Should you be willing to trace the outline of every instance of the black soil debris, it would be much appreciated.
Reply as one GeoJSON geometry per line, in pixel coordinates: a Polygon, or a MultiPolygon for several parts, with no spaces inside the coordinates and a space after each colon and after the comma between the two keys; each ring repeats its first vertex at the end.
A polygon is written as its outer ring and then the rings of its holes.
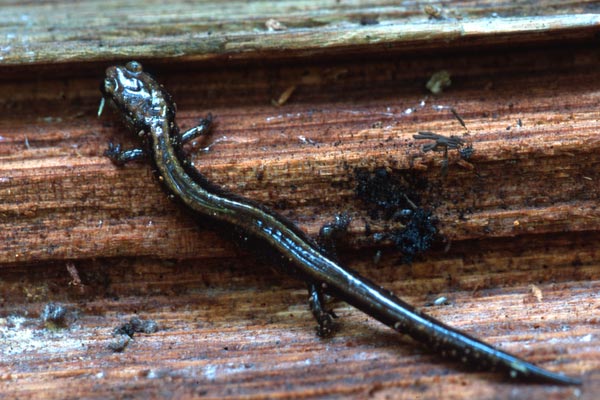
{"type": "Polygon", "coordinates": [[[399,223],[404,227],[376,236],[377,240],[390,240],[403,255],[403,261],[409,263],[418,255],[428,250],[437,238],[436,220],[431,212],[419,206],[420,198],[417,192],[427,187],[427,182],[412,175],[397,173],[392,174],[384,168],[378,168],[372,172],[361,168],[355,172],[356,186],[356,195],[367,205],[369,217],[375,220],[381,220],[399,223]]]}
{"type": "Polygon", "coordinates": [[[368,206],[369,216],[375,220],[396,220],[411,213],[414,208],[419,201],[419,197],[414,190],[410,189],[411,182],[398,175],[391,174],[384,168],[378,168],[371,172],[365,169],[358,169],[355,173],[356,187],[355,191],[357,196],[368,206]]]}
{"type": "Polygon", "coordinates": [[[412,214],[407,223],[403,229],[394,230],[387,235],[393,242],[398,250],[402,252],[404,261],[410,263],[417,255],[421,254],[430,249],[437,237],[437,230],[435,226],[435,221],[430,211],[427,211],[421,208],[417,208],[412,214]]]}
{"type": "Polygon", "coordinates": [[[114,339],[108,344],[108,348],[114,352],[123,352],[133,339],[134,333],[153,333],[158,331],[158,326],[156,322],[152,320],[143,320],[138,317],[132,317],[129,322],[123,324],[115,329],[113,333],[114,339]]]}
{"type": "Polygon", "coordinates": [[[132,338],[129,336],[124,334],[120,334],[115,336],[115,339],[108,344],[108,348],[114,352],[117,353],[123,352],[130,342],[131,342],[132,338]]]}
{"type": "Polygon", "coordinates": [[[135,333],[153,333],[158,331],[158,326],[156,322],[152,320],[143,320],[138,317],[132,317],[130,321],[122,325],[115,329],[114,334],[117,335],[124,334],[132,338],[135,333]]]}

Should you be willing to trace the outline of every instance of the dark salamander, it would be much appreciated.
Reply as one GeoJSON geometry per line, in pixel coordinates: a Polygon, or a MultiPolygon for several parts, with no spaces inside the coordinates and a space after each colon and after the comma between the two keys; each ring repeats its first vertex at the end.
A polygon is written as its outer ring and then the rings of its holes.
{"type": "Polygon", "coordinates": [[[210,123],[209,117],[201,125],[181,134],[175,122],[175,104],[165,89],[143,70],[139,63],[132,61],[123,66],[108,67],[101,89],[103,96],[100,113],[105,99],[111,100],[120,111],[133,133],[141,139],[142,148],[122,151],[120,146],[111,144],[106,153],[117,165],[146,156],[151,159],[158,178],[171,196],[180,200],[194,215],[215,220],[232,231],[242,234],[243,239],[253,240],[277,255],[283,269],[305,281],[309,288],[311,309],[319,325],[318,331],[322,335],[330,335],[333,314],[323,307],[323,295],[328,294],[344,301],[399,332],[407,334],[430,349],[476,368],[502,371],[513,378],[541,381],[557,384],[580,384],[580,380],[543,369],[485,343],[426,315],[376,284],[334,261],[310,238],[290,221],[256,202],[231,194],[207,181],[189,160],[183,149],[183,144],[204,132],[210,123]]]}

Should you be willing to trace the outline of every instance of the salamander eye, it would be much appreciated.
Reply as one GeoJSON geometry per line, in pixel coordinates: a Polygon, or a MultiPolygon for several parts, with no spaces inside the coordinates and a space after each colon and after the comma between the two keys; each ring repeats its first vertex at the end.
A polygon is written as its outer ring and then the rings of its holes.
{"type": "Polygon", "coordinates": [[[129,61],[125,66],[125,67],[129,72],[136,73],[142,72],[143,69],[141,64],[139,62],[135,61],[129,61]]]}

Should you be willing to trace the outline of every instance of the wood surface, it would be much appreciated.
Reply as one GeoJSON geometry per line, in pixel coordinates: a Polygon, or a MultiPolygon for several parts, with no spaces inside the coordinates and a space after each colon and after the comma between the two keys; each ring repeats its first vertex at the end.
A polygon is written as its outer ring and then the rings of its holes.
{"type": "Polygon", "coordinates": [[[429,17],[416,5],[403,9],[384,2],[338,3],[298,2],[279,2],[270,14],[257,12],[268,2],[232,2],[219,8],[176,5],[160,19],[162,8],[157,3],[139,9],[136,1],[121,9],[112,1],[93,15],[93,3],[47,2],[21,5],[3,1],[0,47],[0,310],[0,397],[43,398],[169,397],[174,398],[331,398],[594,398],[600,391],[600,252],[600,186],[599,85],[595,3],[509,3],[490,6],[462,3],[438,21],[429,17]],[[436,317],[549,369],[584,378],[582,388],[511,383],[495,373],[473,371],[440,358],[344,304],[333,302],[340,326],[336,336],[326,340],[316,337],[303,284],[274,271],[272,265],[216,235],[207,222],[200,227],[162,193],[146,163],[115,167],[102,154],[109,140],[132,144],[119,118],[108,108],[98,120],[99,87],[105,66],[138,56],[177,101],[179,125],[188,129],[209,112],[217,119],[212,133],[189,149],[199,170],[214,182],[279,211],[313,236],[341,211],[353,218],[339,259],[436,317]],[[437,216],[441,237],[432,250],[408,265],[390,244],[373,238],[399,226],[371,218],[368,206],[356,194],[356,171],[379,169],[420,184],[413,188],[420,204],[437,216]],[[466,163],[452,150],[445,171],[442,153],[421,151],[423,143],[412,138],[420,130],[460,136],[473,146],[474,154],[466,163]],[[135,316],[158,323],[157,333],[138,333],[122,352],[113,351],[113,330],[135,316]],[[437,71],[449,70],[453,84],[435,97],[424,88],[428,79],[437,71]],[[63,328],[40,318],[49,303],[61,304],[67,309],[63,328]],[[213,47],[202,37],[191,43],[184,37],[206,31],[237,45],[213,47]],[[451,33],[458,26],[490,26],[467,40],[451,33]],[[438,36],[398,37],[403,23],[438,36]],[[378,46],[347,34],[385,32],[378,46]],[[262,32],[267,15],[282,21],[288,29],[262,32]],[[426,306],[441,295],[450,299],[446,305],[426,306]],[[449,109],[454,109],[466,123],[464,129],[449,109]],[[524,33],[533,26],[540,26],[533,36],[524,33]],[[330,42],[311,40],[330,36],[330,42]]]}
{"type": "Polygon", "coordinates": [[[165,57],[188,60],[274,59],[357,54],[362,55],[379,52],[411,49],[428,50],[446,47],[552,42],[559,38],[591,38],[600,21],[597,1],[467,1],[442,3],[428,2],[399,2],[392,0],[342,0],[221,1],[190,1],[92,0],[81,2],[58,0],[27,2],[4,0],[0,2],[0,62],[7,65],[84,62],[130,57],[134,53],[138,59],[165,57]]]}

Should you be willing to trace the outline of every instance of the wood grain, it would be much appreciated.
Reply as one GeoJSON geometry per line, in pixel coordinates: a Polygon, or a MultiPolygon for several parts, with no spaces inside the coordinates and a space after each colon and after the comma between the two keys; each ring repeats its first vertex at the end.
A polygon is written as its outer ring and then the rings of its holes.
{"type": "MultiPolygon", "coordinates": [[[[38,38],[30,42],[35,55],[27,60],[18,48],[0,64],[0,320],[0,394],[20,398],[192,397],[225,398],[508,398],[593,398],[599,391],[600,242],[598,105],[600,76],[594,24],[566,30],[547,28],[541,41],[487,33],[474,47],[459,41],[450,46],[423,37],[421,51],[393,42],[389,50],[365,50],[365,42],[308,46],[301,31],[276,32],[269,39],[282,46],[279,55],[260,48],[207,50],[190,44],[179,58],[156,44],[171,41],[179,32],[169,23],[157,32],[160,4],[148,9],[122,38],[122,46],[80,52],[87,37],[75,25],[106,17],[83,13],[79,2],[71,8],[83,18],[68,27],[55,19],[57,39],[71,38],[61,51],[38,38]],[[334,339],[316,338],[303,284],[272,270],[272,266],[214,234],[209,223],[198,226],[160,191],[149,167],[142,162],[117,169],[102,154],[110,140],[132,144],[120,120],[108,108],[100,119],[96,118],[103,68],[132,53],[143,57],[145,66],[176,98],[180,126],[189,128],[210,111],[217,119],[213,132],[190,149],[198,169],[214,182],[283,213],[313,236],[338,213],[346,210],[353,219],[341,260],[434,316],[549,369],[584,378],[582,388],[515,384],[492,373],[474,372],[442,359],[341,303],[333,303],[341,326],[334,339]],[[356,171],[378,169],[419,182],[413,189],[419,203],[432,211],[445,238],[408,266],[389,243],[375,241],[373,236],[398,226],[371,218],[367,205],[356,196],[356,171]],[[447,172],[442,173],[442,153],[424,153],[413,137],[419,130],[464,137],[476,150],[467,165],[451,150],[447,172]],[[109,349],[115,328],[137,316],[158,322],[157,333],[138,333],[121,354],[109,349]],[[452,85],[437,97],[424,89],[429,76],[443,69],[451,73],[452,85]],[[40,318],[48,302],[66,306],[65,328],[58,328],[40,318]],[[425,306],[440,295],[448,297],[449,305],[425,306]],[[276,34],[299,40],[295,50],[276,34]],[[451,107],[465,120],[466,131],[451,114],[451,107]],[[287,90],[291,95],[283,105],[274,105],[287,90]],[[315,48],[338,49],[326,56],[315,48]],[[131,31],[147,32],[131,38],[131,31]]],[[[319,2],[298,2],[297,14],[290,12],[291,2],[281,2],[272,14],[293,28],[294,18],[330,18],[314,30],[338,40],[341,31],[316,29],[341,20],[379,14],[380,26],[364,25],[363,29],[378,29],[397,9],[382,1],[359,5],[341,1],[329,15],[319,2]]],[[[241,7],[228,21],[223,30],[247,31],[259,22],[246,19],[248,3],[227,4],[214,18],[172,12],[162,18],[187,19],[181,31],[205,30],[234,7],[241,7]]],[[[593,10],[594,3],[577,2],[539,9],[546,16],[593,10]]],[[[47,22],[65,7],[62,2],[43,2],[35,15],[47,22]]],[[[128,24],[115,17],[112,24],[88,25],[88,30],[102,36],[128,24]]],[[[533,5],[520,15],[514,2],[497,5],[509,16],[532,15],[533,5]]],[[[482,6],[461,12],[472,22],[493,9],[482,6]]],[[[6,3],[0,20],[18,16],[22,6],[6,3]]],[[[128,14],[108,1],[103,13],[128,14]]],[[[416,7],[409,18],[424,18],[416,7]]],[[[51,35],[40,28],[30,35],[51,35]]]]}
{"type": "Polygon", "coordinates": [[[102,1],[68,2],[57,0],[21,3],[3,0],[0,18],[0,62],[7,65],[41,64],[113,59],[171,57],[180,60],[193,60],[277,58],[301,58],[309,56],[356,55],[398,50],[427,50],[445,47],[485,46],[510,43],[548,43],[567,38],[593,38],[600,28],[597,2],[546,1],[542,2],[520,1],[489,2],[467,1],[446,4],[415,2],[400,3],[389,0],[351,1],[239,1],[213,2],[116,0],[102,1]],[[427,5],[439,10],[439,18],[424,10],[427,5]]]}
{"type": "MultiPolygon", "coordinates": [[[[419,59],[407,58],[356,65],[346,62],[321,66],[235,68],[225,73],[219,68],[198,71],[198,64],[184,64],[171,71],[161,64],[148,65],[177,98],[181,125],[189,128],[209,111],[218,118],[213,134],[200,145],[211,146],[208,152],[196,151],[195,164],[210,179],[232,191],[264,203],[290,217],[313,235],[338,212],[347,211],[353,219],[351,230],[355,245],[373,243],[365,234],[366,221],[375,234],[384,230],[384,224],[370,219],[364,203],[356,195],[355,171],[385,167],[397,174],[411,174],[424,182],[415,192],[440,220],[440,231],[451,240],[593,230],[598,227],[598,150],[596,92],[589,89],[598,83],[593,50],[583,49],[575,56],[556,51],[517,51],[510,55],[483,54],[457,56],[452,59],[419,66],[419,59]],[[450,173],[442,174],[443,153],[424,153],[412,137],[419,129],[463,136],[465,132],[448,109],[455,108],[467,123],[469,140],[475,151],[469,168],[460,165],[457,152],[450,152],[450,173]],[[424,92],[423,83],[440,66],[456,72],[451,94],[436,98],[424,92]],[[293,83],[299,85],[289,104],[275,108],[270,102],[293,83]],[[541,74],[532,57],[543,63],[552,63],[554,70],[541,74]]],[[[126,141],[126,130],[113,114],[96,120],[98,68],[94,76],[65,84],[64,78],[6,83],[8,116],[4,119],[1,145],[3,182],[0,261],[4,263],[116,256],[152,256],[164,258],[223,255],[226,244],[216,246],[213,233],[199,232],[194,222],[184,217],[156,186],[148,166],[139,163],[116,169],[102,154],[109,140],[126,141]],[[20,100],[16,92],[41,95],[20,100]]]]}

